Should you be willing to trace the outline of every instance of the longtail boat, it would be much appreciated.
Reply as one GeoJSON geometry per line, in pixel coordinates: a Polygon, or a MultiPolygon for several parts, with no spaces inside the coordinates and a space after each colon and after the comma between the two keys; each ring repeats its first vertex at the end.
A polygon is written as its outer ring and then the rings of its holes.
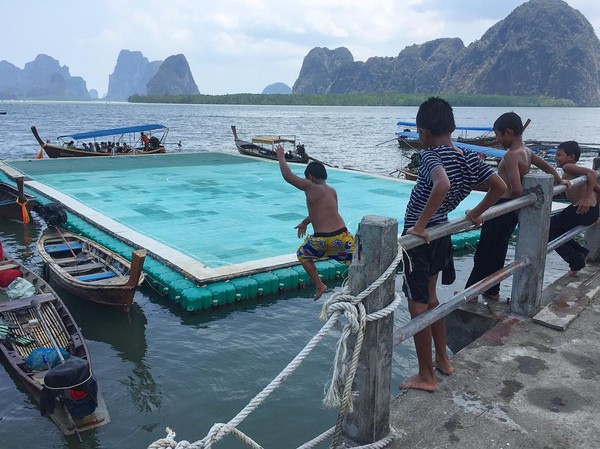
{"type": "Polygon", "coordinates": [[[146,155],[166,153],[164,143],[168,133],[168,128],[159,124],[147,124],[129,127],[116,128],[62,135],[57,137],[57,144],[53,144],[41,138],[35,126],[30,129],[41,148],[37,158],[42,158],[44,151],[50,158],[73,157],[82,157],[136,155],[146,155]]]}
{"type": "Polygon", "coordinates": [[[275,148],[278,144],[284,146],[286,162],[308,163],[310,159],[305,150],[304,145],[296,143],[296,136],[292,135],[282,136],[284,135],[272,136],[259,136],[252,138],[251,142],[245,141],[238,138],[236,126],[231,126],[236,147],[240,154],[275,160],[277,160],[275,148]]]}
{"type": "MultiPolygon", "coordinates": [[[[493,132],[493,128],[489,127],[463,126],[456,126],[456,130],[460,134],[453,138],[457,142],[487,147],[498,147],[500,146],[493,132]],[[473,132],[478,132],[477,136],[468,136],[473,132]]],[[[422,149],[423,147],[419,139],[418,134],[412,130],[416,129],[416,122],[398,121],[397,125],[401,130],[396,132],[398,144],[400,148],[409,149],[422,149]]]]}
{"type": "Polygon", "coordinates": [[[0,182],[0,218],[17,219],[21,220],[25,223],[29,223],[29,213],[36,201],[36,196],[24,192],[24,178],[19,176],[16,180],[17,185],[16,187],[5,182],[0,182]]]}
{"type": "Polygon", "coordinates": [[[146,251],[142,249],[133,251],[131,263],[124,258],[112,251],[85,237],[67,231],[57,227],[47,227],[37,241],[38,252],[45,263],[44,272],[45,277],[71,293],[83,299],[102,304],[113,306],[126,313],[130,310],[137,287],[143,283],[145,278],[142,269],[146,251]]]}
{"type": "Polygon", "coordinates": [[[42,414],[50,417],[64,435],[73,435],[108,424],[111,419],[93,374],[91,360],[85,340],[79,327],[58,295],[43,279],[15,260],[5,259],[0,262],[0,272],[17,271],[18,278],[29,282],[31,291],[23,290],[24,295],[15,299],[9,299],[4,288],[0,298],[0,354],[6,367],[12,374],[15,380],[33,399],[38,405],[42,414]]]}

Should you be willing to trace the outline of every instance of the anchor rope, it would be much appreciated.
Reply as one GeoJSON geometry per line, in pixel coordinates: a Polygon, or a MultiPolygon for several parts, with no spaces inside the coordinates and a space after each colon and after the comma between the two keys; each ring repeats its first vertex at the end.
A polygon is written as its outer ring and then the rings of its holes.
{"type": "MultiPolygon", "coordinates": [[[[340,290],[335,292],[324,302],[320,318],[326,321],[319,331],[282,371],[233,418],[227,423],[215,423],[204,438],[193,443],[183,440],[178,443],[175,439],[176,433],[167,426],[167,436],[150,444],[147,449],[211,449],[212,445],[228,434],[232,434],[253,449],[264,449],[260,445],[237,428],[240,423],[263,403],[267,397],[281,385],[285,379],[291,375],[334,326],[341,326],[339,318],[344,316],[346,323],[341,329],[341,334],[336,347],[331,380],[323,402],[327,406],[340,407],[335,426],[302,445],[297,449],[311,449],[333,435],[332,449],[337,449],[340,444],[343,421],[346,414],[352,411],[352,400],[358,394],[351,389],[358,365],[367,322],[381,319],[393,313],[402,297],[396,292],[393,301],[382,309],[368,315],[362,301],[378,288],[395,273],[399,264],[403,262],[406,253],[400,244],[398,254],[383,273],[372,283],[356,296],[350,294],[345,280],[340,290]],[[348,338],[356,333],[356,341],[348,364],[348,338]]],[[[381,449],[388,445],[395,438],[395,431],[391,426],[388,435],[376,442],[348,449],[381,449]]]]}

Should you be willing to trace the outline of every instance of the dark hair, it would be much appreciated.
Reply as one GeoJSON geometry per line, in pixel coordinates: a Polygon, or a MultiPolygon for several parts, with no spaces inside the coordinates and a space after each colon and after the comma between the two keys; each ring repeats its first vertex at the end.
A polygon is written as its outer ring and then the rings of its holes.
{"type": "Polygon", "coordinates": [[[452,108],[448,102],[438,97],[431,97],[420,105],[416,118],[417,127],[420,128],[426,129],[431,132],[434,136],[439,136],[445,134],[450,134],[454,131],[456,127],[452,108]]]}
{"type": "Polygon", "coordinates": [[[574,156],[574,159],[576,163],[579,159],[581,154],[581,150],[577,142],[575,141],[567,141],[558,145],[557,149],[560,149],[564,151],[567,156],[574,156]]]}
{"type": "Polygon", "coordinates": [[[493,129],[498,131],[504,134],[508,128],[509,129],[513,130],[514,134],[518,136],[522,135],[524,129],[522,121],[519,115],[513,112],[508,112],[503,114],[494,122],[493,129]]]}
{"type": "Polygon", "coordinates": [[[311,175],[316,179],[327,180],[327,173],[325,168],[323,164],[315,161],[311,161],[307,166],[304,172],[306,178],[311,175]]]}

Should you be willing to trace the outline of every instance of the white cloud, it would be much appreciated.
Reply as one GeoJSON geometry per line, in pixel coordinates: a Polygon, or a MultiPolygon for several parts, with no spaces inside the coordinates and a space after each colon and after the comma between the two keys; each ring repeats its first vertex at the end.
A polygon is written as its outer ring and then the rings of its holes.
{"type": "MultiPolygon", "coordinates": [[[[102,94],[107,91],[109,74],[113,72],[120,49],[141,51],[149,60],[163,60],[172,54],[185,54],[201,92],[213,94],[241,92],[260,92],[268,84],[281,81],[291,86],[297,78],[304,56],[314,47],[347,47],[358,61],[374,56],[395,56],[406,46],[442,37],[460,37],[466,45],[481,37],[488,28],[508,15],[522,0],[491,2],[486,0],[299,0],[293,3],[279,0],[170,0],[100,0],[94,3],[69,0],[50,2],[39,0],[16,2],[0,0],[3,18],[2,36],[3,42],[0,58],[22,67],[42,52],[70,67],[71,75],[84,77],[89,88],[95,88],[102,94]]],[[[596,0],[567,0],[568,4],[583,13],[596,29],[600,31],[600,3],[596,0]]]]}

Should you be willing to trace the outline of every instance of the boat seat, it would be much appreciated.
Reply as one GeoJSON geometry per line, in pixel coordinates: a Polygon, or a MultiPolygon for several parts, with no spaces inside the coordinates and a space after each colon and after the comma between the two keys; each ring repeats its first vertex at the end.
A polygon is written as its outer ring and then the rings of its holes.
{"type": "Polygon", "coordinates": [[[101,272],[103,273],[90,274],[88,275],[76,276],[76,279],[84,282],[101,280],[111,278],[116,276],[117,275],[113,272],[101,272]]]}
{"type": "Polygon", "coordinates": [[[91,260],[95,260],[95,257],[89,254],[85,253],[80,253],[75,257],[56,258],[53,260],[59,264],[59,265],[64,266],[71,264],[73,264],[91,261],[91,260]]]}
{"type": "Polygon", "coordinates": [[[82,244],[80,243],[74,243],[67,246],[66,244],[48,245],[44,247],[45,251],[48,253],[60,252],[72,250],[81,250],[82,248],[82,244]]]}
{"type": "Polygon", "coordinates": [[[18,269],[19,267],[19,265],[12,263],[9,263],[5,264],[1,264],[0,267],[0,271],[5,270],[14,269],[18,269]]]}
{"type": "Polygon", "coordinates": [[[61,267],[64,271],[70,274],[83,273],[107,267],[104,264],[96,262],[97,263],[92,263],[75,265],[66,267],[61,267]]]}

